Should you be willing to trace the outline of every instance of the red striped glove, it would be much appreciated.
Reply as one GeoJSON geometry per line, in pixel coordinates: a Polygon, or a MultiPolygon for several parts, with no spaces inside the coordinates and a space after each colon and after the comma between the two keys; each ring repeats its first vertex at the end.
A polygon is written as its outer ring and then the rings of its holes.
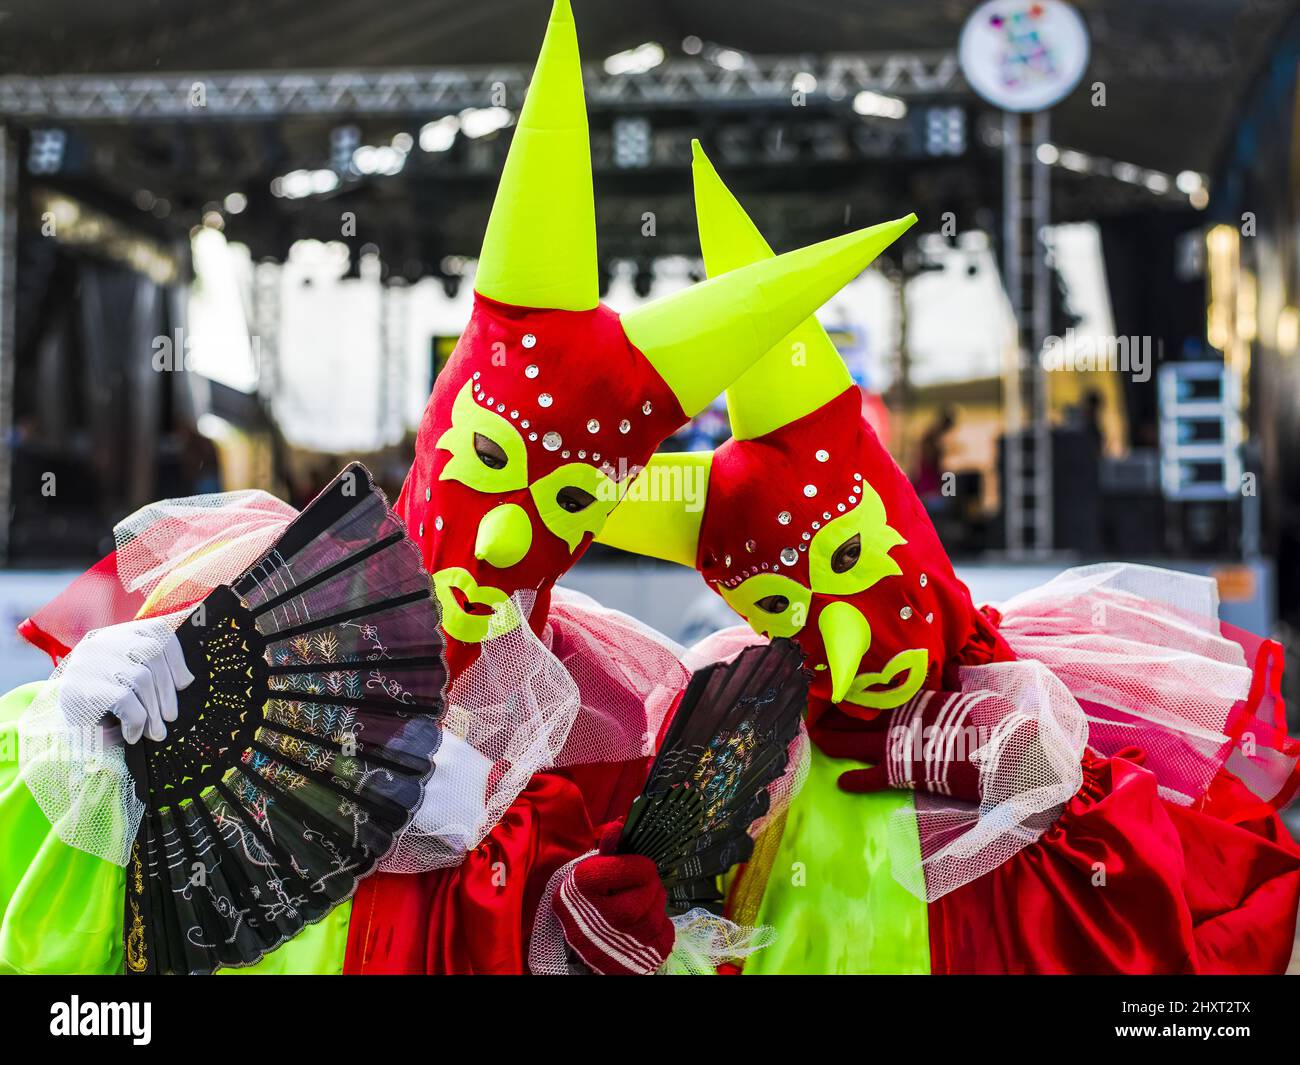
{"type": "Polygon", "coordinates": [[[982,700],[1000,698],[991,692],[959,693],[924,691],[890,714],[881,716],[866,729],[834,732],[832,742],[821,744],[827,754],[874,763],[871,768],[847,771],[839,777],[840,789],[851,792],[871,792],[889,789],[917,790],[973,802],[980,801],[978,751],[989,738],[970,719],[970,710],[982,700]]]}
{"type": "Polygon", "coordinates": [[[644,856],[613,854],[622,826],[620,821],[605,827],[598,853],[576,863],[560,883],[553,903],[567,943],[587,967],[602,975],[650,975],[660,968],[672,949],[676,931],[666,912],[667,898],[654,862],[644,856]]]}

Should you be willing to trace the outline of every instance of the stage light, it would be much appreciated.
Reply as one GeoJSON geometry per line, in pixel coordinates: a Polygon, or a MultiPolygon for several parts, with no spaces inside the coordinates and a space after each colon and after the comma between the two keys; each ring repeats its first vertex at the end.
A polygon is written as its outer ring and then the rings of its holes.
{"type": "Polygon", "coordinates": [[[1276,326],[1276,346],[1280,353],[1287,355],[1294,355],[1300,345],[1300,312],[1294,307],[1283,307],[1278,316],[1276,326]]]}
{"type": "Polygon", "coordinates": [[[613,143],[613,164],[620,169],[642,168],[648,166],[651,160],[651,126],[648,119],[641,117],[618,118],[612,123],[613,143]]]}
{"type": "Polygon", "coordinates": [[[279,198],[297,199],[316,194],[324,194],[338,187],[340,178],[333,170],[321,169],[312,171],[304,170],[297,170],[273,179],[270,184],[272,194],[279,198]]]}
{"type": "Polygon", "coordinates": [[[513,113],[504,107],[489,107],[487,108],[470,108],[461,112],[459,118],[461,131],[470,139],[480,138],[507,126],[513,121],[513,113]]]}
{"type": "Polygon", "coordinates": [[[1179,172],[1175,179],[1175,185],[1179,191],[1189,196],[1198,189],[1204,187],[1204,180],[1199,173],[1189,170],[1179,172]]]}
{"type": "Polygon", "coordinates": [[[247,204],[247,198],[244,194],[237,192],[232,192],[224,198],[223,205],[226,211],[233,215],[241,214],[246,208],[247,204]]]}
{"type": "Polygon", "coordinates": [[[31,134],[28,157],[28,171],[33,174],[53,174],[58,172],[63,166],[66,143],[66,132],[60,129],[49,128],[45,129],[34,129],[31,134]]]}
{"type": "Polygon", "coordinates": [[[1133,164],[1125,162],[1118,162],[1112,165],[1112,173],[1115,178],[1126,183],[1138,183],[1141,179],[1141,169],[1133,164]]]}
{"type": "Polygon", "coordinates": [[[352,160],[352,167],[359,173],[365,175],[395,175],[401,171],[405,163],[405,155],[394,148],[387,146],[373,146],[365,145],[355,151],[352,160]]]}
{"type": "Polygon", "coordinates": [[[965,113],[960,107],[931,107],[926,111],[926,150],[929,155],[959,155],[964,152],[966,144],[965,113]]]}
{"type": "Polygon", "coordinates": [[[648,42],[639,46],[609,56],[604,62],[604,68],[607,74],[614,76],[642,74],[658,66],[664,61],[665,55],[663,47],[655,42],[648,42]]]}
{"type": "Polygon", "coordinates": [[[893,119],[901,119],[907,115],[907,105],[903,99],[864,89],[854,97],[853,109],[857,114],[868,117],[877,117],[893,119]]]}
{"type": "Polygon", "coordinates": [[[744,68],[746,61],[744,54],[736,50],[728,48],[719,48],[708,58],[723,70],[736,71],[744,68]]]}
{"type": "Polygon", "coordinates": [[[1059,159],[1060,164],[1063,168],[1080,173],[1087,172],[1089,168],[1089,159],[1085,154],[1072,150],[1065,150],[1060,152],[1059,159]]]}
{"type": "Polygon", "coordinates": [[[426,152],[445,152],[453,146],[457,134],[460,129],[460,119],[455,116],[448,116],[428,123],[421,128],[419,136],[419,143],[422,150],[426,152]]]}
{"type": "Polygon", "coordinates": [[[330,134],[330,167],[334,170],[340,172],[347,171],[352,162],[355,153],[360,145],[360,132],[358,127],[353,125],[335,127],[330,134]]]}

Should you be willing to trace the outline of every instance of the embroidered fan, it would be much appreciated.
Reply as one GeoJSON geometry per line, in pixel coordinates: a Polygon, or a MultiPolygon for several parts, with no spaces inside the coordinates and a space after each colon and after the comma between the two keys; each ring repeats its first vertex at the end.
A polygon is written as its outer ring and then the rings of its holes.
{"type": "Polygon", "coordinates": [[[229,585],[219,587],[197,606],[176,633],[195,681],[178,694],[179,714],[162,743],[144,739],[128,747],[128,763],[146,808],[127,868],[124,957],[129,972],[200,973],[252,963],[351,896],[359,879],[371,872],[419,805],[439,741],[446,680],[444,645],[421,556],[363,466],[353,463],[300,514],[268,553],[229,585]]]}
{"type": "Polygon", "coordinates": [[[766,645],[748,648],[730,663],[709,666],[693,674],[642,792],[633,803],[619,841],[618,852],[642,854],[655,861],[668,895],[670,914],[677,915],[697,906],[720,912],[723,899],[716,877],[750,857],[754,844],[747,829],[769,809],[769,786],[786,770],[788,743],[794,738],[806,702],[809,682],[798,646],[788,639],[777,639],[766,645]]]}

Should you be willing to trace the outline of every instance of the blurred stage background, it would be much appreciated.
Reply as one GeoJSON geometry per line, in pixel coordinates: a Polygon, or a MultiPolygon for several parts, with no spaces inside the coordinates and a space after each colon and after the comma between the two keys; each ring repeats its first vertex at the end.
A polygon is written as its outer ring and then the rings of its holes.
{"type": "MultiPolygon", "coordinates": [[[[915,210],[921,224],[821,313],[862,389],[865,408],[921,491],[977,599],[999,600],[1073,563],[1116,557],[1189,568],[1216,576],[1229,621],[1281,638],[1291,653],[1291,704],[1300,708],[1300,358],[1300,131],[1297,4],[1264,0],[1079,0],[1092,48],[1080,86],[1047,116],[1009,117],[972,92],[957,58],[959,34],[975,3],[898,0],[649,0],[633,5],[573,0],[588,77],[603,289],[617,310],[702,277],[690,190],[690,139],[697,136],[778,251],[915,210]],[[1145,370],[1049,369],[1038,356],[1050,336],[1074,353],[1126,345],[1151,357],[1145,370]]],[[[13,636],[14,625],[110,548],[113,523],[145,502],[171,495],[260,486],[301,505],[350,458],[366,461],[394,496],[410,460],[415,425],[468,312],[478,244],[548,12],[547,0],[250,0],[200,8],[151,0],[0,4],[0,552],[0,686],[46,673],[46,664],[13,636]]],[[[593,549],[567,581],[685,641],[729,620],[694,574],[593,549]]],[[[669,444],[682,449],[715,446],[729,431],[721,403],[669,444]]]]}

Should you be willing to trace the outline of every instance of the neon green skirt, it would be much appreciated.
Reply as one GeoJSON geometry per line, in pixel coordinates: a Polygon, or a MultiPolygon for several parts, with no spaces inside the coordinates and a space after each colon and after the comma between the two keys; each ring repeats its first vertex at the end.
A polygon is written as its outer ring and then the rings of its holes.
{"type": "Polygon", "coordinates": [[[890,814],[912,804],[912,795],[896,791],[860,796],[839,791],[836,780],[843,771],[862,767],[860,763],[827,758],[814,748],[808,778],[787,814],[787,823],[758,912],[758,923],[775,927],[777,940],[745,961],[744,974],[928,974],[930,970],[927,906],[894,880],[885,846],[890,814]]]}

